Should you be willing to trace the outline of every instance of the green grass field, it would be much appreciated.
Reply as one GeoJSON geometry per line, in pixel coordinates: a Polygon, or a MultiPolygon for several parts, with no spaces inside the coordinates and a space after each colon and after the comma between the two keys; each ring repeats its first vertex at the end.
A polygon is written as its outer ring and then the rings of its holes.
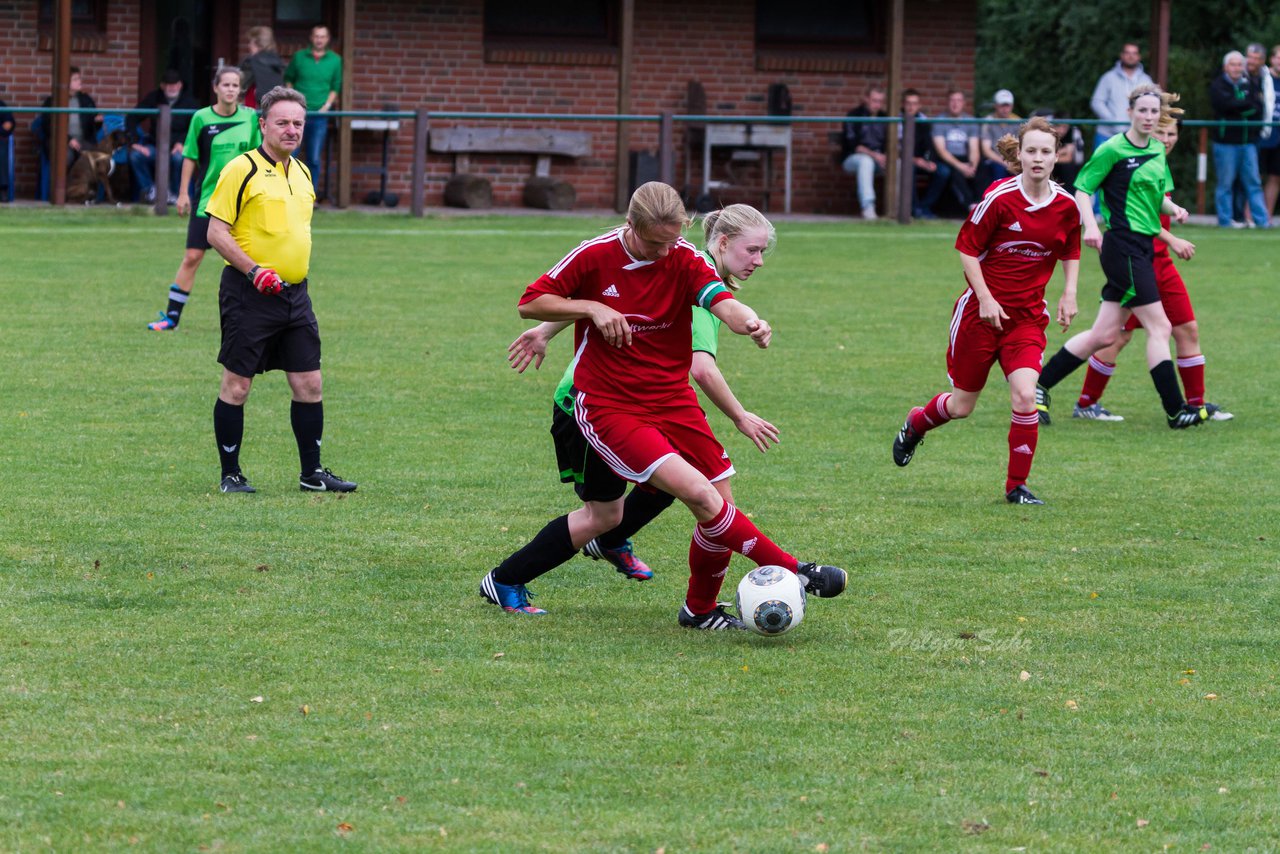
{"type": "MultiPolygon", "coordinates": [[[[1123,425],[1070,420],[1078,376],[1058,387],[1055,425],[1043,429],[1031,485],[1047,507],[1011,507],[1002,500],[1009,399],[997,373],[972,419],[932,433],[908,469],[892,466],[889,445],[907,409],[943,389],[947,321],[962,280],[952,245],[956,224],[780,223],[778,249],[741,295],[777,329],[766,353],[739,339],[722,341],[722,369],[746,406],[781,427],[783,443],[763,457],[715,411],[711,421],[736,461],[736,499],[787,550],[851,570],[847,594],[811,605],[805,624],[780,640],[678,630],[691,516],[676,506],[636,539],[657,578],[639,585],[581,557],[532,585],[547,618],[511,618],[475,595],[480,576],[575,500],[557,480],[549,436],[550,395],[571,347],[560,339],[541,372],[518,376],[505,365],[505,346],[523,327],[514,306],[525,284],[609,221],[554,217],[426,219],[322,212],[316,219],[312,287],[325,342],[326,465],[361,484],[350,497],[300,494],[284,376],[260,377],[248,405],[243,463],[259,494],[221,496],[210,415],[218,386],[217,257],[208,258],[178,333],[146,333],[182,251],[184,222],[109,211],[0,210],[0,486],[0,850],[300,851],[441,849],[462,851],[1259,850],[1280,849],[1277,490],[1276,297],[1280,244],[1264,233],[1187,229],[1200,254],[1183,268],[1200,315],[1210,398],[1231,408],[1236,421],[1176,433],[1166,428],[1138,346],[1126,353],[1105,398],[1123,425]]],[[[1092,320],[1100,273],[1092,256],[1084,262],[1081,327],[1092,320]]],[[[727,591],[751,564],[735,556],[727,591]]]]}

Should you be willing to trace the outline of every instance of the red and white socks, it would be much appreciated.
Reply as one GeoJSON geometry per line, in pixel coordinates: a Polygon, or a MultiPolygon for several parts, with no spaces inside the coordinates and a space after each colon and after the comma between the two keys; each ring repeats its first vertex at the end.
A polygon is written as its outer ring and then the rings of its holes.
{"type": "Polygon", "coordinates": [[[1010,428],[1008,434],[1009,456],[1005,488],[1006,494],[1027,481],[1032,465],[1037,444],[1039,421],[1037,411],[1033,409],[1029,412],[1023,413],[1012,411],[1010,428]]]}
{"type": "Polygon", "coordinates": [[[758,564],[782,566],[794,572],[798,565],[796,558],[784,551],[758,529],[744,513],[739,512],[733,504],[726,501],[720,512],[711,520],[697,525],[690,545],[689,560],[691,572],[686,603],[693,614],[704,614],[714,609],[732,551],[738,552],[758,564]]]}
{"type": "Polygon", "coordinates": [[[930,400],[923,408],[912,411],[909,417],[912,430],[921,435],[952,420],[952,416],[947,412],[947,404],[951,397],[951,393],[940,393],[930,400]]]}

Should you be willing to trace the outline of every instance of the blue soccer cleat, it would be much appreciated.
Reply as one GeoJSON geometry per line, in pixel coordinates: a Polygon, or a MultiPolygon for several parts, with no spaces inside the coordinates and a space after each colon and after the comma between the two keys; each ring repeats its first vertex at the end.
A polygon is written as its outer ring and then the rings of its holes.
{"type": "Polygon", "coordinates": [[[507,585],[495,581],[493,577],[495,571],[491,571],[482,579],[479,590],[481,596],[490,603],[500,606],[508,613],[519,613],[533,615],[542,615],[548,613],[544,610],[530,604],[532,596],[525,585],[507,585]]]}

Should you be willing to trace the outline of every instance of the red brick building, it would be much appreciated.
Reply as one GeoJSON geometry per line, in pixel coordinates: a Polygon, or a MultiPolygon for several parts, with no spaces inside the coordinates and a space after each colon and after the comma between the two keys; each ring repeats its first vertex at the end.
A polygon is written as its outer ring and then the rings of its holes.
{"type": "MultiPolygon", "coordinates": [[[[170,3],[163,0],[76,0],[71,63],[83,69],[84,87],[104,110],[131,107],[169,65],[178,64],[191,76],[198,97],[207,94],[208,76],[219,60],[238,63],[249,26],[274,25],[284,58],[305,43],[307,22],[317,17],[332,24],[335,48],[351,66],[343,109],[377,110],[393,104],[404,110],[610,114],[619,112],[619,81],[626,12],[633,8],[628,114],[685,113],[689,80],[704,86],[709,114],[764,115],[769,85],[786,83],[796,116],[839,116],[858,103],[868,82],[887,80],[894,8],[901,5],[902,85],[921,89],[925,112],[941,112],[949,87],[973,91],[976,0],[781,0],[676,2],[672,0],[389,0],[245,0],[239,3],[170,3]]],[[[52,0],[18,0],[0,5],[0,97],[12,107],[37,106],[50,91],[52,0]]],[[[793,124],[793,210],[846,213],[853,210],[851,180],[839,172],[830,135],[837,124],[793,124]]],[[[591,155],[554,164],[552,173],[575,184],[579,207],[613,207],[615,195],[617,126],[614,122],[535,122],[592,133],[591,155]]],[[[532,158],[515,155],[472,156],[471,170],[492,179],[496,205],[517,205],[532,158]]],[[[392,138],[389,189],[408,199],[413,126],[406,122],[392,138]]],[[[18,195],[34,197],[37,165],[28,115],[17,116],[18,195]]],[[[450,155],[432,155],[427,163],[426,204],[438,205],[453,165],[450,155]]],[[[381,156],[380,134],[353,133],[352,164],[377,165],[381,156]]],[[[657,149],[657,124],[629,123],[629,149],[657,149]]],[[[683,126],[675,123],[676,184],[684,182],[683,126]]],[[[377,176],[358,174],[351,179],[353,200],[376,188],[377,176]]]]}

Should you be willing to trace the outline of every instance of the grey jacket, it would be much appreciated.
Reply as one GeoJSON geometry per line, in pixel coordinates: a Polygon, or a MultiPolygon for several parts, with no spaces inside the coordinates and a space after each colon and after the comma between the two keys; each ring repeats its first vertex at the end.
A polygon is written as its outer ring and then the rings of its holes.
{"type": "Polygon", "coordinates": [[[1130,125],[1127,114],[1129,94],[1139,85],[1153,83],[1151,77],[1147,75],[1142,64],[1139,64],[1132,78],[1125,74],[1118,60],[1114,67],[1100,77],[1093,93],[1090,104],[1093,111],[1099,119],[1121,122],[1113,125],[1097,125],[1097,131],[1107,136],[1123,132],[1130,125]]]}

